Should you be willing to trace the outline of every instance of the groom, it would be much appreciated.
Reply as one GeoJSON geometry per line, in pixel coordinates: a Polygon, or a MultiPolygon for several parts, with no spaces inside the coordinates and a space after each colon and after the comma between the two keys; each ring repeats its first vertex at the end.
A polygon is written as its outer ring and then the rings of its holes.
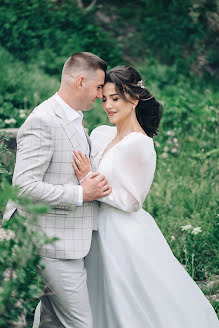
{"type": "MultiPolygon", "coordinates": [[[[50,205],[51,209],[47,214],[39,216],[35,226],[36,230],[44,232],[50,237],[56,237],[60,239],[52,244],[44,245],[40,250],[43,264],[45,268],[41,273],[45,284],[45,294],[41,300],[41,311],[40,328],[64,327],[69,328],[92,328],[92,319],[86,281],[86,271],[84,267],[84,258],[90,249],[92,230],[96,230],[98,203],[94,200],[109,195],[111,190],[104,176],[93,173],[85,178],[80,186],[72,166],[72,158],[73,150],[79,150],[89,156],[91,147],[89,138],[84,130],[82,121],[83,117],[82,111],[90,110],[95,100],[102,97],[102,87],[104,82],[107,65],[102,59],[93,54],[85,52],[81,52],[72,55],[65,63],[63,68],[60,89],[56,94],[36,107],[19,130],[17,138],[17,152],[13,184],[20,186],[20,193],[30,197],[36,202],[44,202],[50,205]]],[[[13,203],[9,202],[4,215],[5,220],[10,219],[15,211],[23,215],[28,215],[22,208],[13,203]]]]}

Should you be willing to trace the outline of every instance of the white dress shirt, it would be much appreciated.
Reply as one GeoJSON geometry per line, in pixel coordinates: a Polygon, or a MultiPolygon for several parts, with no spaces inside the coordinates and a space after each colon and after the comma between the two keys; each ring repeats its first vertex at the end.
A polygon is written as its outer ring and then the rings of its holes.
{"type": "MultiPolygon", "coordinates": [[[[88,143],[82,123],[83,119],[83,114],[81,111],[77,111],[75,110],[71,107],[56,93],[54,96],[55,98],[64,109],[68,119],[71,121],[72,121],[73,126],[75,127],[85,140],[86,143],[88,143]]],[[[78,203],[75,205],[78,206],[82,206],[83,200],[83,191],[82,186],[78,185],[79,190],[78,197],[78,203]]],[[[89,150],[89,146],[88,144],[88,148],[89,150]]]]}

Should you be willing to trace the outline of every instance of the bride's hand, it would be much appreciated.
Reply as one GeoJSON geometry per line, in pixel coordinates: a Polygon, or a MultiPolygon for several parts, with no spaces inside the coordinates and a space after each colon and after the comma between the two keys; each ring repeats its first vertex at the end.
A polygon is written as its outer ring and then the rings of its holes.
{"type": "Polygon", "coordinates": [[[78,180],[82,180],[88,173],[92,171],[92,170],[89,158],[80,151],[74,151],[73,157],[74,161],[72,163],[73,168],[78,179],[78,180]]]}

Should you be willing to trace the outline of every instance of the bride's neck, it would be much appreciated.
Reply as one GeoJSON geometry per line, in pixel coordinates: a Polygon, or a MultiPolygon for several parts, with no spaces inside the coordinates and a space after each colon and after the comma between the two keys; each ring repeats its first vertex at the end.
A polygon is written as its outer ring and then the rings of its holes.
{"type": "Polygon", "coordinates": [[[121,139],[123,138],[130,133],[135,132],[140,132],[144,133],[144,132],[137,119],[136,116],[135,116],[122,121],[123,122],[119,122],[116,124],[117,132],[116,139],[121,139]]]}

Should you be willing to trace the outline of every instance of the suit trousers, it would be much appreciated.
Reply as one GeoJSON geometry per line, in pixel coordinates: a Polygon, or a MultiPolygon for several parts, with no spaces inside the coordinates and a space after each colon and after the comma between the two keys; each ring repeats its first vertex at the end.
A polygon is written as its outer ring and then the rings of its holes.
{"type": "Polygon", "coordinates": [[[87,274],[84,265],[84,259],[69,259],[65,260],[61,259],[55,259],[43,257],[41,262],[44,267],[45,268],[40,270],[45,286],[45,292],[41,299],[41,308],[39,328],[93,328],[92,317],[87,286],[87,274]]]}

